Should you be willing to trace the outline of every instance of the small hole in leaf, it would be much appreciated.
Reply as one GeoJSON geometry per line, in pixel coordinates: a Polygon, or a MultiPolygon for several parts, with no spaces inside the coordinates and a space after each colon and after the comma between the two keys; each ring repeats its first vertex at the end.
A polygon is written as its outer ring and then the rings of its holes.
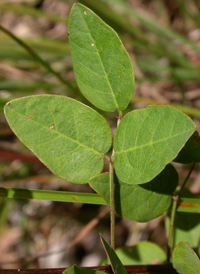
{"type": "Polygon", "coordinates": [[[33,116],[31,113],[28,117],[28,119],[31,119],[33,116]]]}
{"type": "Polygon", "coordinates": [[[54,129],[55,125],[53,123],[50,127],[50,130],[54,129]]]}
{"type": "Polygon", "coordinates": [[[8,106],[12,105],[10,104],[12,103],[8,103],[8,106]]]}
{"type": "Polygon", "coordinates": [[[91,43],[91,46],[95,46],[95,44],[93,43],[91,43]]]}
{"type": "Polygon", "coordinates": [[[84,14],[87,15],[87,11],[84,11],[84,14]]]}

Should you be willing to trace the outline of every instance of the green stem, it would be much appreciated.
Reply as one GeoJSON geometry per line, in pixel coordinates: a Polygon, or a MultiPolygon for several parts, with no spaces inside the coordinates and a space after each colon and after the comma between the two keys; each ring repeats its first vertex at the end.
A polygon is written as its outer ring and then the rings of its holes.
{"type": "Polygon", "coordinates": [[[111,246],[114,250],[115,248],[115,208],[114,191],[114,170],[113,159],[111,156],[109,164],[110,183],[110,207],[111,205],[110,212],[110,218],[111,224],[110,222],[111,228],[110,226],[111,234],[111,246]]]}
{"type": "Polygon", "coordinates": [[[171,255],[173,247],[173,239],[174,227],[174,223],[177,207],[178,202],[180,198],[182,192],[191,174],[194,169],[195,165],[195,163],[193,163],[185,180],[179,191],[178,190],[177,196],[175,196],[173,197],[172,208],[171,212],[170,225],[168,241],[168,254],[167,261],[170,262],[171,255]]]}
{"type": "Polygon", "coordinates": [[[175,216],[178,200],[178,196],[174,197],[173,198],[172,207],[171,214],[170,223],[170,227],[168,241],[168,252],[167,261],[170,262],[171,254],[173,246],[173,240],[174,224],[175,216]]]}
{"type": "Polygon", "coordinates": [[[2,31],[9,36],[22,47],[36,60],[44,67],[50,72],[63,84],[69,87],[70,88],[72,88],[69,82],[65,81],[59,73],[52,69],[52,67],[37,54],[31,47],[8,30],[6,29],[1,25],[0,26],[0,30],[2,31]]]}
{"type": "Polygon", "coordinates": [[[178,192],[178,197],[180,198],[182,192],[191,174],[194,169],[195,165],[195,162],[194,162],[191,167],[189,172],[187,176],[180,189],[178,192]]]}
{"type": "MultiPolygon", "coordinates": [[[[111,246],[114,250],[115,248],[115,207],[114,190],[114,157],[115,155],[114,148],[113,148],[111,157],[109,162],[109,166],[110,184],[110,207],[111,207],[110,211],[110,215],[111,227],[110,226],[111,234],[111,246]]],[[[121,110],[118,110],[118,114],[117,127],[118,127],[121,120],[123,114],[121,110]]]]}

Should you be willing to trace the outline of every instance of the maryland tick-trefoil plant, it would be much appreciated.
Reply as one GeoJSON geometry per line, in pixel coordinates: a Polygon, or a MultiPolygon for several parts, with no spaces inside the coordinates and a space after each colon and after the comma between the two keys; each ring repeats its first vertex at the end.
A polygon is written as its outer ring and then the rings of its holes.
{"type": "MultiPolygon", "coordinates": [[[[101,110],[109,112],[117,112],[117,129],[114,138],[108,123],[103,116],[93,109],[73,99],[67,97],[54,95],[41,95],[25,97],[8,102],[5,107],[5,114],[10,126],[23,143],[36,154],[39,159],[55,174],[73,183],[84,184],[88,183],[106,202],[110,206],[111,224],[111,248],[102,236],[102,240],[113,267],[113,272],[117,274],[127,272],[114,253],[115,245],[115,213],[129,219],[141,222],[146,222],[163,214],[171,206],[172,196],[178,185],[178,175],[174,167],[170,164],[175,158],[179,162],[198,162],[200,158],[195,159],[195,146],[200,144],[195,142],[195,125],[191,119],[176,108],[168,105],[159,105],[131,111],[123,117],[123,112],[129,104],[132,98],[134,90],[134,70],[129,56],[116,33],[87,7],[76,3],[72,9],[69,22],[69,38],[74,69],[78,86],[85,97],[94,105],[101,110]],[[105,159],[109,161],[109,172],[101,174],[105,159]]],[[[66,273],[85,273],[80,267],[74,267],[66,270],[66,273]]],[[[170,230],[169,248],[172,248],[172,230],[170,230]]],[[[174,220],[172,215],[171,221],[172,225],[174,220]]]]}

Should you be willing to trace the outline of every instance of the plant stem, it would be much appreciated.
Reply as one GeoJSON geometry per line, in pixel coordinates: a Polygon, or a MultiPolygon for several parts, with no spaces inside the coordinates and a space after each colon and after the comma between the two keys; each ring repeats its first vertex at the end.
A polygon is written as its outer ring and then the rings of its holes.
{"type": "Polygon", "coordinates": [[[69,82],[65,81],[61,75],[59,73],[52,69],[52,67],[37,54],[30,46],[23,41],[17,37],[12,33],[1,25],[0,26],[0,30],[2,31],[9,36],[22,47],[36,60],[44,67],[50,72],[63,84],[69,87],[70,88],[72,88],[69,82]]]}
{"type": "Polygon", "coordinates": [[[114,250],[115,248],[115,208],[114,191],[114,170],[113,157],[111,157],[110,160],[109,165],[110,183],[110,207],[111,205],[110,212],[110,222],[111,228],[110,226],[111,234],[111,246],[114,250]]]}
{"type": "Polygon", "coordinates": [[[180,189],[178,192],[178,197],[180,198],[182,192],[191,174],[194,169],[195,165],[195,162],[194,162],[191,167],[189,172],[187,176],[180,189]]]}
{"type": "Polygon", "coordinates": [[[171,214],[170,221],[170,227],[168,241],[168,248],[167,261],[170,262],[172,247],[173,249],[173,240],[174,224],[175,216],[177,205],[178,200],[178,196],[174,196],[176,197],[173,197],[172,204],[171,214]]]}
{"type": "MultiPolygon", "coordinates": [[[[115,248],[115,207],[114,190],[114,157],[115,155],[114,148],[113,148],[111,157],[109,162],[109,166],[110,184],[110,208],[111,206],[110,213],[110,217],[111,225],[110,229],[111,231],[111,246],[114,250],[115,248]]],[[[117,127],[118,127],[121,120],[123,114],[121,110],[118,110],[118,114],[117,127]]]]}
{"type": "Polygon", "coordinates": [[[173,197],[172,206],[170,221],[170,227],[168,241],[168,252],[167,261],[170,262],[171,254],[173,247],[173,241],[174,223],[176,213],[177,205],[178,202],[182,192],[191,174],[194,169],[195,165],[195,163],[193,163],[185,180],[183,184],[177,194],[178,195],[173,197]]]}
{"type": "Polygon", "coordinates": [[[123,114],[121,110],[118,110],[118,116],[117,127],[118,127],[122,118],[123,114]]]}

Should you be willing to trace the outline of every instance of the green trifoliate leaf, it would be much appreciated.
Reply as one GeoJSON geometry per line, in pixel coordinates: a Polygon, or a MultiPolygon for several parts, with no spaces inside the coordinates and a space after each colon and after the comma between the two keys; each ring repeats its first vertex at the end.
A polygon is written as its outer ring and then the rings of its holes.
{"type": "Polygon", "coordinates": [[[122,182],[130,184],[142,184],[151,180],[164,169],[164,167],[174,159],[187,140],[195,130],[195,125],[190,118],[174,107],[166,105],[150,106],[143,109],[135,110],[124,116],[120,123],[115,136],[114,143],[115,155],[114,164],[117,175],[122,182]]]}
{"type": "Polygon", "coordinates": [[[197,131],[195,131],[191,137],[189,139],[185,145],[179,153],[178,155],[174,160],[175,162],[182,163],[186,164],[194,162],[200,162],[200,137],[197,131]]]}
{"type": "MultiPolygon", "coordinates": [[[[145,264],[143,265],[150,264],[162,264],[166,262],[167,258],[165,253],[163,249],[161,249],[157,244],[150,242],[146,241],[142,241],[137,244],[137,245],[130,247],[121,247],[116,249],[115,251],[117,255],[123,264],[124,265],[140,265],[145,264]]],[[[104,265],[109,263],[108,259],[106,259],[100,264],[104,265]]]]}
{"type": "Polygon", "coordinates": [[[73,266],[67,269],[62,273],[65,274],[105,274],[105,272],[97,270],[93,270],[80,267],[76,265],[73,266]]]}
{"type": "MultiPolygon", "coordinates": [[[[115,176],[114,188],[115,200],[115,207],[116,213],[126,218],[140,222],[146,222],[159,216],[163,214],[169,207],[171,203],[171,196],[178,184],[178,175],[175,169],[172,165],[167,165],[165,169],[156,177],[150,182],[145,184],[139,185],[132,185],[123,183],[117,180],[115,176]]],[[[99,195],[103,197],[107,204],[110,205],[109,174],[105,173],[94,177],[89,181],[90,185],[99,195]]]]}
{"type": "Polygon", "coordinates": [[[184,242],[180,242],[175,248],[172,255],[173,265],[174,268],[181,274],[200,274],[200,260],[187,242],[183,241],[184,242]]]}
{"type": "Polygon", "coordinates": [[[124,110],[130,102],[134,91],[134,73],[131,61],[116,32],[104,22],[88,8],[80,4],[75,4],[71,11],[69,23],[69,38],[73,65],[78,85],[81,91],[88,100],[97,107],[106,111],[124,110]]]}
{"type": "Polygon", "coordinates": [[[113,249],[103,236],[101,234],[101,239],[105,250],[108,257],[110,261],[112,269],[114,274],[127,274],[127,272],[125,268],[118,257],[113,249]]]}
{"type": "Polygon", "coordinates": [[[87,106],[73,99],[61,96],[47,95],[37,95],[14,100],[6,104],[5,109],[5,114],[10,126],[15,133],[24,144],[35,153],[38,158],[52,171],[57,175],[74,183],[87,183],[91,177],[101,173],[104,163],[104,154],[110,149],[112,138],[110,127],[105,119],[95,111],[87,106]]]}

